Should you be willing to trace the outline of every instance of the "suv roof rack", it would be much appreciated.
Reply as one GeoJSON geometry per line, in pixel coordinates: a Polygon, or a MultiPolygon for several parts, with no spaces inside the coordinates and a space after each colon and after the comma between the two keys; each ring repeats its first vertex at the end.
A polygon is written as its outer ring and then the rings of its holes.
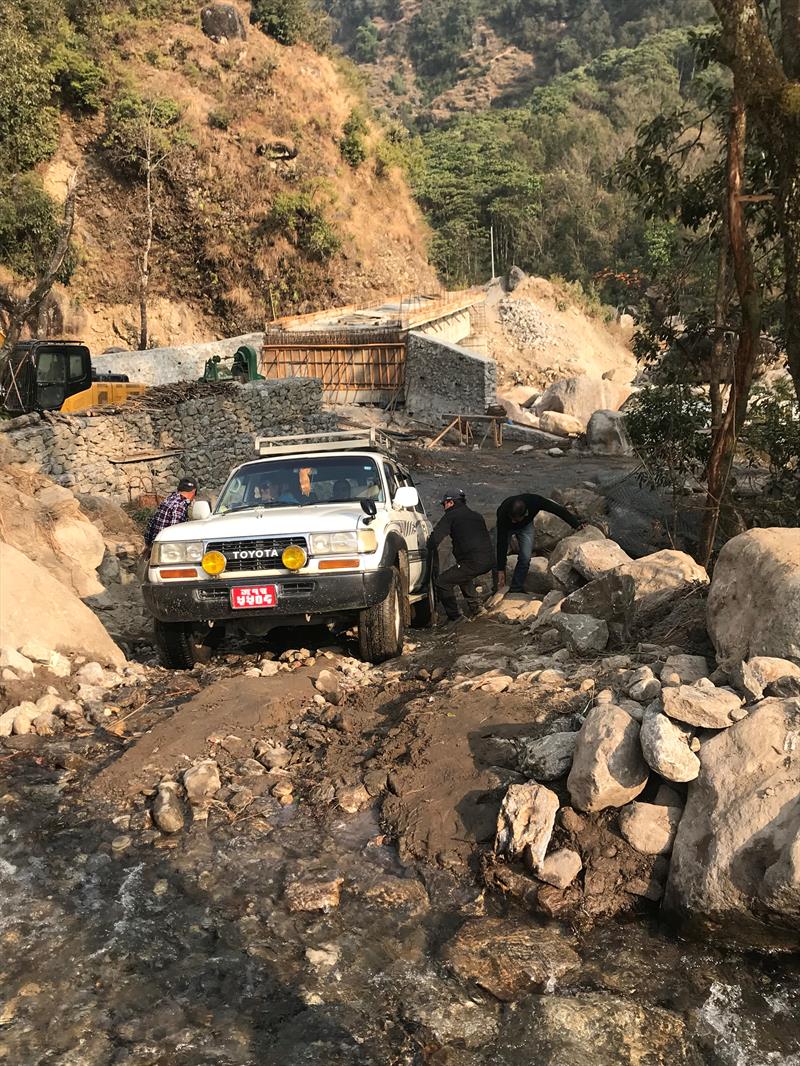
{"type": "Polygon", "coordinates": [[[255,437],[255,450],[260,457],[328,451],[370,450],[391,453],[393,449],[391,438],[373,428],[366,431],[332,431],[313,434],[308,434],[262,437],[255,437]]]}

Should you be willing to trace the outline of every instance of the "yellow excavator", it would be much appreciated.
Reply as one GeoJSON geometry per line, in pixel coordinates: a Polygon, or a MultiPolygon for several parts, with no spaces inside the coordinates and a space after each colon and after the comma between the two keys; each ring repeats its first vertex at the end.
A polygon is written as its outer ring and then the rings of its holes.
{"type": "Polygon", "coordinates": [[[0,361],[0,400],[6,413],[13,416],[38,411],[56,410],[69,413],[79,412],[95,406],[124,404],[129,398],[145,391],[146,385],[131,383],[125,374],[99,374],[94,371],[88,347],[80,341],[64,340],[30,340],[18,342],[0,361]]]}

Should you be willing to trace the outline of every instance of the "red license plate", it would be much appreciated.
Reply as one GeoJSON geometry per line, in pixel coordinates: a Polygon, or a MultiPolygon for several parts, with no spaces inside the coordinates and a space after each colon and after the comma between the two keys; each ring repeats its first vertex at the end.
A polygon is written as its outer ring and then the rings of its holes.
{"type": "Polygon", "coordinates": [[[277,590],[275,585],[232,587],[230,595],[232,609],[238,609],[271,608],[277,606],[277,590]]]}

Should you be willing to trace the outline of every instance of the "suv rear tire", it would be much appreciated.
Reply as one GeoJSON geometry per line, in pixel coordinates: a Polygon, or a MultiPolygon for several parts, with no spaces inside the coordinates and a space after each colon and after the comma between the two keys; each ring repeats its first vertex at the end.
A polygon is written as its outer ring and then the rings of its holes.
{"type": "Polygon", "coordinates": [[[406,613],[403,597],[402,583],[399,570],[393,566],[389,591],[384,601],[360,612],[358,628],[359,654],[363,660],[377,664],[400,655],[402,651],[405,628],[404,620],[406,613]]]}
{"type": "Polygon", "coordinates": [[[219,626],[209,630],[201,636],[191,623],[179,622],[163,622],[156,619],[154,623],[154,637],[161,665],[169,669],[180,670],[189,670],[197,663],[208,662],[225,634],[219,626]]]}

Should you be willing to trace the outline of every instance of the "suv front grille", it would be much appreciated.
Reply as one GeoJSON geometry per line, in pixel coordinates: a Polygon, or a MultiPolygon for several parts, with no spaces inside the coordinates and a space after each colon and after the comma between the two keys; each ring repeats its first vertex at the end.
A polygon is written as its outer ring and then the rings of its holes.
{"type": "Polygon", "coordinates": [[[207,550],[215,550],[221,552],[227,560],[226,573],[239,572],[249,572],[282,569],[280,559],[282,553],[289,545],[297,545],[308,551],[307,539],[303,536],[281,537],[225,541],[212,541],[207,544],[207,550]]]}

